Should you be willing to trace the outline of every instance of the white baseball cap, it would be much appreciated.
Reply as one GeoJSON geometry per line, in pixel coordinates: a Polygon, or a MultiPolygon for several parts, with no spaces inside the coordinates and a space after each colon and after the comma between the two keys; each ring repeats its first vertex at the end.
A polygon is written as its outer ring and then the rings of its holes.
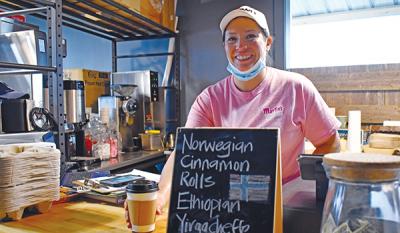
{"type": "Polygon", "coordinates": [[[261,12],[251,7],[247,6],[241,6],[240,8],[232,10],[224,16],[220,23],[220,29],[223,34],[228,24],[234,19],[238,17],[245,17],[249,18],[253,20],[263,29],[264,29],[267,34],[267,36],[270,34],[267,22],[265,15],[261,12]]]}

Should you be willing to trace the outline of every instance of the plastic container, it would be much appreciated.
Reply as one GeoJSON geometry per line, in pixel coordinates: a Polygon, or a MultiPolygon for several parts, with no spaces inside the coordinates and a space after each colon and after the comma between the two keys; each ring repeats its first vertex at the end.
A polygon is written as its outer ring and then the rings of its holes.
{"type": "Polygon", "coordinates": [[[117,133],[114,129],[110,129],[109,136],[108,134],[109,138],[108,141],[110,145],[110,158],[117,158],[118,154],[118,137],[117,133]]]}
{"type": "Polygon", "coordinates": [[[323,164],[327,175],[330,181],[324,207],[323,216],[320,233],[345,232],[357,232],[396,233],[400,232],[400,191],[399,187],[400,177],[400,157],[376,154],[348,153],[327,154],[323,159],[323,164]]]}
{"type": "Polygon", "coordinates": [[[111,153],[109,135],[107,125],[102,123],[96,118],[93,122],[92,137],[92,151],[93,157],[98,158],[102,160],[106,160],[110,159],[111,153]]]}
{"type": "Polygon", "coordinates": [[[160,133],[150,132],[146,132],[148,133],[140,134],[139,135],[141,139],[141,145],[143,150],[150,151],[162,150],[163,149],[163,145],[161,135],[160,133]]]}

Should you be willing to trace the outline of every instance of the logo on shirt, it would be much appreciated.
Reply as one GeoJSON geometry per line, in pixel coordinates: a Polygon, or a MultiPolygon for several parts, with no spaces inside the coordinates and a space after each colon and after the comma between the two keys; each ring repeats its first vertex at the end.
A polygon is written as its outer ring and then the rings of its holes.
{"type": "Polygon", "coordinates": [[[284,107],[282,106],[279,106],[275,107],[267,107],[263,109],[263,113],[266,115],[274,114],[283,113],[284,109],[284,107]]]}

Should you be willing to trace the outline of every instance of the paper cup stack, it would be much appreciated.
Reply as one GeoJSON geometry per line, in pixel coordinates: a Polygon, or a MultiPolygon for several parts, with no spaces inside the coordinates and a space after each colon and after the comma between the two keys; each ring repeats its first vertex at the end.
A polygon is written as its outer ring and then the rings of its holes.
{"type": "Polygon", "coordinates": [[[60,165],[60,152],[58,149],[32,145],[0,145],[0,213],[8,213],[20,210],[23,208],[45,202],[50,202],[59,199],[60,165]]]}

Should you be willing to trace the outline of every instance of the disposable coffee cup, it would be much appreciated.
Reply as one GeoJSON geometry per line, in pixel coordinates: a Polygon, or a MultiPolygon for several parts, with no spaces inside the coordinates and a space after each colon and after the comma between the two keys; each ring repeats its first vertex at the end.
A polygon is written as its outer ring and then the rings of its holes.
{"type": "Polygon", "coordinates": [[[126,188],[127,196],[127,201],[130,221],[132,226],[132,232],[142,233],[143,232],[151,232],[155,230],[156,205],[158,186],[156,182],[148,180],[136,180],[129,183],[126,188]]]}

